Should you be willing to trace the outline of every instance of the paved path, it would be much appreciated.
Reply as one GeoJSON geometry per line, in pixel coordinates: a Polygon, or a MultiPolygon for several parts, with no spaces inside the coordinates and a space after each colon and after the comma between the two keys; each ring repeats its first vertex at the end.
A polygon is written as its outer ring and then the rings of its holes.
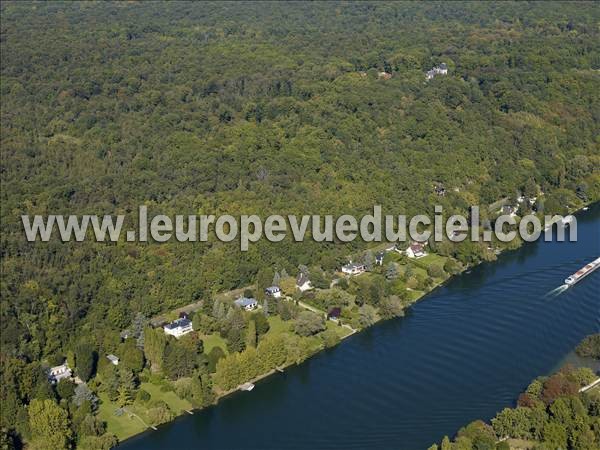
{"type": "Polygon", "coordinates": [[[586,386],[582,387],[579,391],[580,392],[585,392],[591,389],[600,384],[600,377],[593,382],[586,386]]]}

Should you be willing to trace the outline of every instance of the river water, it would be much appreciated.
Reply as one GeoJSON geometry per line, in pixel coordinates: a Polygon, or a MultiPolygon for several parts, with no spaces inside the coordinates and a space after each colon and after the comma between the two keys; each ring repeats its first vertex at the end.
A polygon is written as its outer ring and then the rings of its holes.
{"type": "Polygon", "coordinates": [[[134,437],[120,446],[123,450],[182,449],[424,449],[447,434],[452,435],[462,426],[475,419],[488,420],[504,407],[514,405],[517,395],[538,375],[550,373],[565,361],[576,361],[570,351],[585,335],[600,331],[600,269],[558,296],[547,295],[570,274],[600,255],[600,203],[578,215],[578,242],[537,242],[500,256],[497,262],[483,264],[453,279],[412,307],[406,317],[377,325],[312,358],[303,364],[259,382],[252,392],[237,393],[221,401],[217,406],[182,417],[153,431],[134,437]]]}

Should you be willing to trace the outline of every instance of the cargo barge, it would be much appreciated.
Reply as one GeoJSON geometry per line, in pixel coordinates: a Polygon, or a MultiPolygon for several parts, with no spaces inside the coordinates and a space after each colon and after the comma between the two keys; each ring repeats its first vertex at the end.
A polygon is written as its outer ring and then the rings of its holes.
{"type": "Polygon", "coordinates": [[[598,258],[586,265],[576,272],[564,280],[564,282],[569,288],[575,284],[580,281],[599,267],[600,267],[600,258],[598,258]]]}

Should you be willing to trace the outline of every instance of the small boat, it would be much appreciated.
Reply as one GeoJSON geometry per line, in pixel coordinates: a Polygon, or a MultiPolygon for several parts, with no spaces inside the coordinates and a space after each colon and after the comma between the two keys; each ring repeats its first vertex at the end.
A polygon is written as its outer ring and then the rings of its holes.
{"type": "Polygon", "coordinates": [[[583,211],[588,211],[589,209],[589,207],[585,206],[587,207],[583,207],[583,211]]]}
{"type": "Polygon", "coordinates": [[[241,385],[240,386],[240,390],[243,391],[251,391],[253,390],[255,386],[253,383],[248,382],[241,385]]]}

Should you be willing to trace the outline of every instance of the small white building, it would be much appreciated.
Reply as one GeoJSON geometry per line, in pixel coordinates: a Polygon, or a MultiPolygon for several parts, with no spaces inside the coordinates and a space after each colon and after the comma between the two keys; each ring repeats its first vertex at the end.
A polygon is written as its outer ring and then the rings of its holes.
{"type": "Polygon", "coordinates": [[[165,325],[164,325],[163,329],[166,334],[171,335],[178,338],[193,331],[193,326],[191,321],[187,318],[180,318],[170,323],[165,325]]]}
{"type": "Polygon", "coordinates": [[[363,273],[367,270],[364,264],[354,263],[349,263],[349,264],[342,266],[342,273],[352,276],[353,275],[358,275],[363,273]]]}
{"type": "Polygon", "coordinates": [[[410,245],[405,251],[406,256],[410,258],[420,258],[424,256],[427,254],[424,249],[424,245],[421,243],[415,242],[410,245]]]}
{"type": "Polygon", "coordinates": [[[378,252],[375,257],[375,261],[376,265],[383,265],[384,259],[384,252],[378,252]]]}
{"type": "Polygon", "coordinates": [[[234,301],[234,303],[236,306],[241,308],[247,311],[255,310],[258,306],[258,304],[257,300],[253,298],[242,297],[234,301]]]}
{"type": "Polygon", "coordinates": [[[447,75],[448,71],[447,64],[443,63],[438,66],[433,67],[432,69],[426,72],[426,76],[427,80],[431,80],[432,79],[437,75],[447,75]]]}
{"type": "Polygon", "coordinates": [[[296,281],[296,287],[302,292],[304,292],[313,288],[311,283],[306,274],[302,273],[300,273],[297,278],[296,281]]]}
{"type": "Polygon", "coordinates": [[[119,358],[116,356],[112,354],[110,354],[105,357],[114,365],[117,366],[119,363],[119,358]]]}
{"type": "Polygon", "coordinates": [[[72,378],[72,371],[69,367],[66,361],[62,365],[56,366],[50,368],[48,374],[48,378],[50,382],[54,384],[59,382],[63,379],[72,378]]]}
{"type": "Polygon", "coordinates": [[[265,289],[265,294],[270,297],[276,298],[280,298],[282,294],[281,291],[280,287],[276,286],[270,286],[265,289]]]}

